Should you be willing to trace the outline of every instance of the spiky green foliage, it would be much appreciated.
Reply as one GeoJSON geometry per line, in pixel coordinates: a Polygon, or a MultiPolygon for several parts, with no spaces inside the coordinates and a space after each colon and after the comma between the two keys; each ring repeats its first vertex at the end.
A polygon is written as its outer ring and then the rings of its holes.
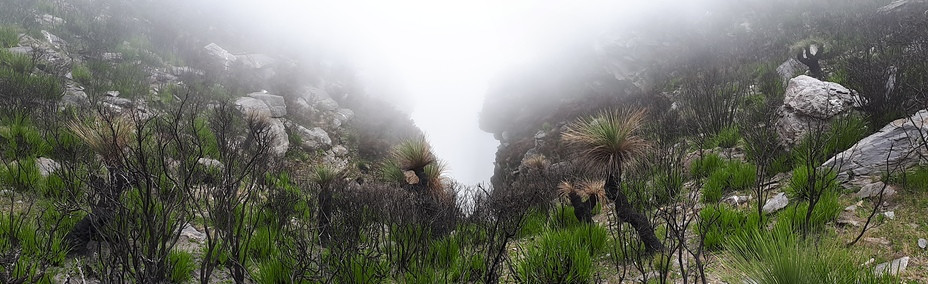
{"type": "Polygon", "coordinates": [[[705,177],[709,175],[714,172],[717,168],[721,166],[724,162],[718,154],[710,153],[693,161],[689,166],[691,174],[695,177],[705,177]]]}
{"type": "Polygon", "coordinates": [[[103,157],[105,162],[112,166],[117,165],[121,159],[123,150],[131,140],[133,133],[132,124],[130,120],[123,117],[105,117],[98,115],[94,115],[90,119],[83,121],[73,121],[68,124],[68,129],[88,147],[93,151],[103,157]]]}
{"type": "Polygon", "coordinates": [[[582,224],[571,229],[546,232],[541,236],[537,246],[530,246],[526,251],[525,257],[517,265],[517,271],[522,282],[529,283],[586,283],[592,280],[592,260],[594,256],[604,252],[608,235],[606,228],[593,224],[582,224]]]}
{"type": "Polygon", "coordinates": [[[875,276],[871,270],[859,266],[864,261],[860,256],[856,255],[832,242],[817,242],[813,240],[802,240],[787,230],[759,231],[755,229],[747,235],[733,236],[726,247],[733,252],[734,258],[728,263],[740,273],[733,276],[739,279],[750,279],[752,283],[764,284],[777,283],[898,283],[889,277],[880,278],[875,276]]]}
{"type": "Polygon", "coordinates": [[[9,48],[15,46],[19,43],[19,30],[13,27],[9,27],[3,26],[5,27],[0,27],[0,48],[9,48]]]}
{"type": "Polygon", "coordinates": [[[728,148],[734,147],[740,139],[740,135],[739,130],[737,126],[730,126],[722,129],[716,136],[712,138],[711,142],[711,146],[715,147],[728,148]]]}
{"type": "Polygon", "coordinates": [[[408,170],[421,169],[436,161],[436,159],[427,140],[423,137],[419,137],[417,138],[409,139],[402,142],[393,149],[393,156],[400,169],[405,171],[408,170]]]}
{"type": "Polygon", "coordinates": [[[443,160],[436,160],[436,161],[425,166],[424,170],[428,179],[428,186],[430,190],[437,191],[444,190],[443,185],[441,180],[442,176],[448,172],[449,168],[448,163],[443,160]]]}
{"type": "Polygon", "coordinates": [[[168,262],[171,269],[170,278],[171,283],[184,283],[192,278],[194,270],[196,270],[196,265],[192,254],[188,252],[175,250],[168,255],[168,262]]]}
{"type": "Polygon", "coordinates": [[[0,49],[0,67],[7,67],[18,73],[27,74],[32,71],[34,67],[34,63],[32,57],[28,55],[15,53],[5,50],[0,49]]]}
{"type": "Polygon", "coordinates": [[[318,165],[313,168],[310,178],[312,182],[316,183],[316,184],[326,188],[336,181],[342,177],[342,172],[336,169],[329,165],[323,164],[322,165],[318,165]]]}
{"type": "Polygon", "coordinates": [[[800,166],[793,170],[793,175],[785,191],[791,197],[803,200],[809,200],[810,197],[819,195],[825,192],[838,192],[838,186],[836,182],[837,178],[836,172],[826,169],[810,169],[806,166],[800,166]],[[817,176],[812,176],[813,173],[817,176]]]}
{"type": "Polygon", "coordinates": [[[643,153],[650,148],[650,144],[637,133],[640,128],[645,117],[645,110],[630,110],[620,111],[615,110],[602,112],[595,116],[581,118],[568,125],[567,129],[562,135],[562,140],[572,147],[576,148],[585,161],[598,166],[606,171],[613,172],[621,169],[622,164],[643,153]]]}
{"type": "MultiPolygon", "coordinates": [[[[815,231],[823,229],[826,224],[836,219],[843,209],[837,193],[833,191],[826,191],[820,197],[808,221],[810,231],[815,231]]],[[[778,218],[776,226],[781,227],[788,228],[795,231],[801,230],[809,207],[809,201],[803,201],[794,206],[792,206],[782,211],[778,214],[778,218]]]]}
{"type": "Polygon", "coordinates": [[[397,163],[393,160],[388,160],[381,164],[380,169],[381,176],[384,181],[393,183],[397,183],[401,184],[405,182],[405,176],[403,171],[397,163]]]}
{"type": "Polygon", "coordinates": [[[722,249],[730,237],[745,235],[748,231],[758,227],[759,219],[757,215],[739,211],[724,205],[718,206],[710,206],[705,208],[700,211],[699,231],[703,234],[705,247],[711,250],[722,249]]]}

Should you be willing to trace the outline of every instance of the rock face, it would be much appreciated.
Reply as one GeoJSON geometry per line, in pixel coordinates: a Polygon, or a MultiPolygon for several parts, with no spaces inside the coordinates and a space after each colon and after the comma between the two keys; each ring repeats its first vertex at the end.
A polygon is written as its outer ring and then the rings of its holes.
{"type": "Polygon", "coordinates": [[[264,105],[265,103],[269,109],[271,117],[278,118],[283,117],[287,115],[287,106],[285,100],[282,96],[274,95],[261,92],[257,92],[248,94],[249,97],[257,99],[263,101],[264,105]]]}
{"type": "Polygon", "coordinates": [[[786,89],[783,106],[778,110],[777,132],[781,144],[785,146],[795,146],[808,132],[810,126],[815,127],[827,122],[832,118],[840,114],[846,113],[855,107],[860,107],[860,97],[854,92],[838,84],[830,82],[824,82],[808,76],[801,75],[790,80],[786,89]]]}
{"type": "Polygon", "coordinates": [[[261,100],[250,97],[242,97],[236,100],[235,104],[242,112],[245,116],[255,116],[261,119],[267,119],[270,128],[269,131],[274,136],[271,142],[271,153],[279,156],[284,154],[289,148],[289,141],[285,126],[281,120],[273,117],[273,113],[268,105],[261,100]]]}
{"type": "Polygon", "coordinates": [[[802,72],[808,68],[800,62],[794,58],[790,58],[778,66],[776,70],[782,81],[784,85],[788,84],[789,80],[801,72],[802,72]]]}
{"type": "Polygon", "coordinates": [[[896,191],[895,191],[894,187],[886,185],[882,182],[877,182],[870,184],[864,185],[856,194],[857,197],[863,199],[863,198],[878,197],[882,189],[884,197],[889,197],[895,195],[896,191]]]}
{"type": "Polygon", "coordinates": [[[824,163],[822,167],[832,167],[838,170],[840,179],[847,180],[859,176],[865,176],[876,175],[886,170],[888,165],[892,167],[899,166],[904,169],[918,164],[921,160],[920,156],[928,154],[928,147],[920,147],[928,136],[928,110],[922,110],[909,118],[905,118],[894,121],[885,126],[877,132],[861,140],[849,149],[836,155],[824,163]]]}
{"type": "Polygon", "coordinates": [[[231,66],[238,58],[234,55],[229,52],[218,45],[214,43],[210,43],[204,47],[207,53],[216,60],[221,65],[227,68],[231,66]]]}

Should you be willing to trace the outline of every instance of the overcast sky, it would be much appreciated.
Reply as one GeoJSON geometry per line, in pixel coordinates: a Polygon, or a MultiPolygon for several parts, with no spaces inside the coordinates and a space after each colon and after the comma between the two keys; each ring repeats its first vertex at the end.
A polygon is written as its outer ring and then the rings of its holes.
{"type": "MultiPolygon", "coordinates": [[[[449,162],[452,177],[467,184],[487,182],[493,173],[493,163],[498,142],[478,128],[478,116],[489,81],[503,69],[537,59],[558,45],[604,31],[635,8],[634,1],[534,1],[523,0],[503,1],[332,1],[249,0],[257,20],[279,22],[293,31],[293,36],[313,38],[342,53],[344,58],[349,58],[366,80],[389,86],[392,90],[370,89],[371,94],[401,92],[413,102],[411,115],[417,125],[426,133],[438,157],[449,162]]],[[[399,102],[404,106],[410,106],[410,102],[399,102]]],[[[223,2],[229,5],[240,2],[223,2]]]]}

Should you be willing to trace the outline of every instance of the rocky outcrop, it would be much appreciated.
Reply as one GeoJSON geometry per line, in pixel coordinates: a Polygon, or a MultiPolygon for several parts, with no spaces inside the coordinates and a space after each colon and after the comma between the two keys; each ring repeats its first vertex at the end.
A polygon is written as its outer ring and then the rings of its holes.
{"type": "Polygon", "coordinates": [[[289,148],[289,141],[285,126],[281,120],[274,117],[270,107],[261,100],[250,97],[241,97],[235,101],[235,103],[245,116],[254,116],[268,121],[270,129],[269,130],[273,137],[271,144],[271,153],[279,156],[284,154],[289,148]]]}
{"type": "Polygon", "coordinates": [[[232,54],[218,45],[214,43],[210,43],[204,47],[204,48],[208,55],[218,62],[218,64],[226,68],[232,67],[230,66],[239,59],[236,56],[232,54]]]}
{"type": "Polygon", "coordinates": [[[281,96],[269,94],[265,92],[257,92],[248,94],[248,97],[254,98],[262,101],[268,108],[270,112],[270,116],[276,118],[283,117],[287,115],[287,106],[285,101],[283,97],[281,96]]]}
{"type": "Polygon", "coordinates": [[[784,96],[784,102],[778,111],[778,120],[776,124],[777,132],[781,145],[789,147],[794,146],[800,142],[810,130],[829,122],[833,117],[850,112],[853,108],[861,106],[861,99],[855,92],[836,83],[826,82],[804,75],[800,75],[790,80],[784,96]]]}
{"type": "Polygon", "coordinates": [[[301,146],[308,150],[314,150],[322,148],[332,146],[332,141],[327,132],[321,128],[317,127],[310,129],[299,125],[295,125],[295,130],[298,136],[300,137],[302,144],[301,146]]]}
{"type": "Polygon", "coordinates": [[[858,176],[869,176],[878,175],[887,170],[887,166],[893,168],[898,166],[902,169],[912,167],[925,159],[921,157],[928,157],[928,145],[925,144],[928,137],[928,110],[922,110],[908,118],[899,119],[890,123],[875,133],[861,140],[849,149],[836,155],[824,163],[822,166],[836,169],[841,180],[848,180],[858,176]]]}

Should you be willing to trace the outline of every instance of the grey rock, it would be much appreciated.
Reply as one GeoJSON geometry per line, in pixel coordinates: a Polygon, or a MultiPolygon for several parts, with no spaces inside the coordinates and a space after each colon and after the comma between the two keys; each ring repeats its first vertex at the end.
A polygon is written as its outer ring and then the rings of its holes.
{"type": "Polygon", "coordinates": [[[349,121],[354,117],[354,113],[352,110],[345,108],[341,108],[336,111],[333,115],[332,122],[332,126],[336,128],[340,127],[349,121]]]}
{"type": "Polygon", "coordinates": [[[78,85],[74,82],[69,82],[66,86],[66,91],[64,95],[61,99],[62,105],[66,106],[70,105],[77,106],[81,106],[89,104],[89,99],[87,95],[83,90],[83,88],[78,85]]]}
{"type": "Polygon", "coordinates": [[[273,113],[266,103],[258,99],[250,97],[241,97],[235,101],[236,106],[246,115],[255,115],[261,117],[265,117],[269,118],[273,117],[273,113]]]}
{"type": "Polygon", "coordinates": [[[743,196],[733,195],[735,196],[730,196],[724,199],[723,201],[733,206],[739,206],[745,204],[750,200],[753,198],[750,196],[743,196]]]}
{"type": "Polygon", "coordinates": [[[764,213],[769,214],[775,212],[784,208],[788,205],[789,200],[785,194],[781,192],[772,198],[766,201],[762,209],[764,213]]]}
{"type": "Polygon", "coordinates": [[[537,140],[540,139],[544,139],[547,135],[547,133],[543,131],[539,130],[533,137],[537,140]]]}
{"type": "Polygon", "coordinates": [[[43,157],[36,158],[36,165],[40,173],[43,177],[47,177],[54,172],[60,168],[60,164],[57,162],[51,159],[43,157]]]}
{"type": "Polygon", "coordinates": [[[289,149],[289,138],[287,134],[286,129],[283,123],[280,119],[274,118],[268,118],[269,126],[269,132],[273,137],[270,144],[271,145],[271,149],[270,153],[279,156],[283,156],[289,149]]]}
{"type": "Polygon", "coordinates": [[[235,62],[239,59],[236,56],[232,54],[218,45],[214,43],[210,43],[204,47],[208,54],[210,56],[215,59],[218,63],[227,68],[231,66],[235,62]]]}
{"type": "Polygon", "coordinates": [[[171,67],[169,71],[172,75],[179,76],[201,76],[205,75],[205,72],[201,70],[185,66],[179,67],[174,66],[176,67],[171,67]]]}
{"type": "Polygon", "coordinates": [[[31,55],[34,51],[32,47],[28,46],[16,46],[18,47],[13,47],[8,49],[11,53],[23,55],[31,55]]]}
{"type": "Polygon", "coordinates": [[[258,69],[269,68],[275,66],[277,62],[276,59],[264,54],[248,54],[236,56],[236,59],[241,62],[246,66],[254,69],[258,69]]]}
{"type": "Polygon", "coordinates": [[[927,240],[923,238],[919,238],[917,242],[919,248],[924,249],[928,248],[928,240],[927,240]]]}
{"type": "Polygon", "coordinates": [[[101,100],[102,102],[116,106],[122,108],[129,108],[134,106],[134,105],[133,101],[129,99],[116,97],[112,96],[104,96],[101,100]]]}
{"type": "Polygon", "coordinates": [[[776,70],[781,79],[783,84],[787,85],[790,79],[799,74],[803,73],[807,68],[806,66],[794,58],[790,58],[778,66],[776,70]]]}
{"type": "Polygon", "coordinates": [[[323,147],[327,147],[332,145],[332,141],[327,132],[322,129],[323,128],[316,127],[312,129],[308,129],[302,126],[296,126],[297,135],[301,138],[302,144],[303,147],[308,150],[313,150],[318,149],[323,147]]]}
{"type": "Polygon", "coordinates": [[[114,97],[118,97],[120,96],[120,92],[118,91],[108,91],[104,93],[105,96],[114,97]]]}
{"type": "Polygon", "coordinates": [[[67,22],[63,19],[49,14],[43,14],[45,15],[36,16],[36,22],[40,24],[40,25],[49,26],[57,26],[65,24],[67,22]]]}
{"type": "Polygon", "coordinates": [[[184,228],[183,228],[181,232],[181,236],[185,237],[192,241],[198,242],[202,241],[206,239],[206,235],[203,233],[198,231],[196,228],[189,224],[186,224],[184,228]]]}
{"type": "Polygon", "coordinates": [[[874,272],[877,276],[881,276],[885,273],[889,273],[891,275],[896,275],[901,272],[905,271],[910,257],[906,256],[893,260],[889,262],[879,264],[874,268],[874,272]]]}
{"type": "Polygon", "coordinates": [[[309,102],[316,102],[325,99],[332,99],[328,92],[324,89],[311,86],[306,86],[301,89],[299,97],[307,98],[309,102]]]}
{"type": "Polygon", "coordinates": [[[349,152],[347,148],[341,145],[337,145],[331,148],[328,152],[332,155],[338,157],[343,157],[348,156],[349,152]]]}
{"type": "Polygon", "coordinates": [[[214,159],[208,158],[199,158],[197,161],[198,164],[201,165],[206,168],[211,169],[220,169],[218,170],[224,169],[224,164],[220,161],[214,159]]]}
{"type": "Polygon", "coordinates": [[[894,211],[887,211],[882,214],[887,218],[891,220],[894,220],[895,216],[894,211]]]}
{"type": "Polygon", "coordinates": [[[122,54],[120,53],[105,53],[103,54],[102,55],[102,59],[106,61],[114,61],[121,60],[122,58],[122,54]]]}
{"type": "Polygon", "coordinates": [[[786,89],[783,105],[778,109],[778,119],[776,125],[777,132],[781,145],[792,146],[798,143],[809,131],[809,126],[815,127],[823,123],[827,123],[831,118],[846,112],[861,105],[861,99],[855,92],[835,83],[822,81],[805,75],[800,75],[790,80],[786,89]]]}
{"type": "Polygon", "coordinates": [[[64,47],[67,43],[65,42],[61,39],[55,35],[45,30],[42,30],[41,32],[48,43],[56,49],[61,49],[63,45],[64,47]]]}
{"type": "Polygon", "coordinates": [[[330,98],[326,98],[319,100],[315,101],[314,105],[316,109],[323,111],[336,111],[339,107],[338,103],[333,100],[330,98]]]}
{"type": "Polygon", "coordinates": [[[895,195],[896,192],[892,186],[886,185],[882,182],[876,182],[874,183],[868,184],[862,187],[856,194],[857,197],[862,199],[867,198],[874,197],[878,197],[882,189],[884,197],[889,197],[895,195]]]}
{"type": "Polygon", "coordinates": [[[269,94],[262,92],[257,92],[248,94],[249,97],[261,100],[267,105],[270,111],[272,117],[278,118],[283,117],[287,115],[287,106],[284,98],[281,96],[269,94]]]}
{"type": "Polygon", "coordinates": [[[906,169],[918,164],[928,148],[918,146],[923,144],[920,137],[928,134],[928,110],[922,110],[909,118],[905,118],[894,121],[885,126],[877,132],[859,141],[849,149],[836,155],[824,163],[821,167],[835,168],[843,182],[859,176],[868,176],[877,175],[886,169],[888,164],[893,167],[897,166],[906,169]]]}

